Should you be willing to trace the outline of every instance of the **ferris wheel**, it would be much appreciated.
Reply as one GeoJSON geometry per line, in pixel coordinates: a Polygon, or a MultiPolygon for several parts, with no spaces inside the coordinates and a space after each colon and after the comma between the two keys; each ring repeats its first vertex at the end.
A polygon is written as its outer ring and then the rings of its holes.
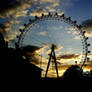
{"type": "Polygon", "coordinates": [[[42,75],[44,77],[53,76],[60,77],[61,70],[59,70],[63,67],[72,65],[77,64],[82,68],[89,59],[87,56],[90,52],[87,47],[91,45],[87,43],[88,36],[87,38],[85,35],[85,31],[82,30],[82,26],[81,25],[77,25],[77,21],[74,21],[70,18],[72,17],[65,17],[65,15],[64,14],[60,14],[56,13],[57,14],[48,13],[48,15],[41,14],[43,15],[39,17],[37,16],[36,15],[34,19],[30,19],[28,24],[24,24],[24,29],[20,29],[20,36],[18,36],[18,43],[17,41],[18,48],[25,49],[23,48],[27,48],[31,49],[25,53],[28,55],[30,62],[38,66],[43,70],[42,75]]]}

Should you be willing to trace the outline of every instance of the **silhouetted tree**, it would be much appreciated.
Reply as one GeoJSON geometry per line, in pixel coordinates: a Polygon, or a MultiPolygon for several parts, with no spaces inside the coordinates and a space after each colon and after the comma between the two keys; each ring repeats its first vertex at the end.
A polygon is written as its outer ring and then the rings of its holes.
{"type": "Polygon", "coordinates": [[[75,65],[73,66],[72,66],[66,70],[63,76],[64,79],[75,79],[82,78],[83,71],[79,66],[75,65]]]}

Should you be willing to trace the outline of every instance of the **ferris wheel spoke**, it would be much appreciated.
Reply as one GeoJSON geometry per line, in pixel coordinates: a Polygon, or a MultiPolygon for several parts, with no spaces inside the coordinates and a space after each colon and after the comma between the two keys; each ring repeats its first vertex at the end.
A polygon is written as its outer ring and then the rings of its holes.
{"type": "Polygon", "coordinates": [[[29,43],[30,41],[30,43],[41,44],[39,45],[46,44],[44,42],[31,36],[29,43]]]}
{"type": "MultiPolygon", "coordinates": [[[[52,37],[53,37],[52,41],[56,46],[56,42],[58,42],[57,38],[57,34],[55,34],[59,31],[55,29],[53,29],[52,32],[52,37]],[[57,31],[57,32],[56,33],[56,31],[57,31]]],[[[54,22],[55,28],[56,26],[56,24],[58,24],[54,22]]],[[[57,21],[56,20],[56,22],[57,22],[57,21]]],[[[53,23],[52,24],[53,26],[53,23]]]]}
{"type": "Polygon", "coordinates": [[[33,37],[31,37],[33,41],[38,42],[41,44],[45,44],[43,41],[36,39],[33,37]]]}
{"type": "Polygon", "coordinates": [[[50,32],[48,30],[50,29],[47,29],[48,27],[47,21],[49,20],[47,20],[45,23],[46,26],[45,29],[47,33],[47,38],[49,42],[49,43],[53,43],[52,42],[51,34],[47,32],[50,32]]]}
{"type": "Polygon", "coordinates": [[[31,35],[30,37],[33,39],[34,39],[42,43],[43,44],[49,43],[49,40],[46,40],[46,37],[42,36],[43,35],[34,34],[34,36],[31,35]],[[36,39],[36,37],[37,37],[37,38],[36,39]]]}
{"type": "Polygon", "coordinates": [[[41,26],[42,30],[43,31],[46,31],[46,35],[48,43],[48,44],[51,43],[51,37],[49,36],[50,34],[48,32],[47,26],[48,28],[47,24],[48,26],[47,22],[47,20],[44,24],[45,26],[45,30],[44,30],[43,26],[41,26]]]}
{"type": "Polygon", "coordinates": [[[48,42],[46,42],[42,39],[39,37],[37,37],[37,35],[33,34],[35,35],[31,35],[29,39],[36,41],[42,44],[46,43],[48,42]],[[37,38],[35,38],[36,36],[37,38]]]}

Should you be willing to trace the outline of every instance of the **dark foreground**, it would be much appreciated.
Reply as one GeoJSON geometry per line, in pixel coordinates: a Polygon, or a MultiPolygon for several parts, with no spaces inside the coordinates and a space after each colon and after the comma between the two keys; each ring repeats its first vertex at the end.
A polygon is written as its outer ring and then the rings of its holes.
{"type": "Polygon", "coordinates": [[[25,57],[25,55],[24,51],[21,51],[21,49],[17,48],[17,44],[15,49],[11,48],[8,48],[8,46],[7,42],[5,42],[3,37],[1,33],[0,35],[0,60],[1,74],[0,72],[1,79],[3,82],[4,84],[4,80],[6,83],[8,80],[8,84],[10,81],[15,82],[23,81],[21,82],[28,81],[37,81],[35,80],[45,81],[49,80],[49,81],[51,80],[52,82],[52,80],[60,82],[64,80],[64,81],[67,80],[71,81],[80,80],[91,80],[92,78],[92,71],[90,71],[90,74],[84,74],[82,69],[79,66],[75,65],[77,66],[72,66],[68,69],[66,71],[63,76],[57,79],[55,78],[56,79],[52,78],[41,78],[41,72],[42,70],[29,62],[27,58],[25,59],[23,58],[23,54],[25,57]]]}

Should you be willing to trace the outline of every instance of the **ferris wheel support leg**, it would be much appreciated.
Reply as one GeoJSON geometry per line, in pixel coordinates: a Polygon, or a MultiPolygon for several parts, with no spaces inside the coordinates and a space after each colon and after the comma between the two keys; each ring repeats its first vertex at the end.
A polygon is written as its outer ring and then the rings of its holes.
{"type": "Polygon", "coordinates": [[[59,78],[59,76],[57,64],[55,54],[55,52],[53,52],[54,56],[55,67],[56,67],[57,78],[59,78]]]}
{"type": "Polygon", "coordinates": [[[47,75],[49,67],[51,61],[52,51],[51,52],[49,60],[46,71],[45,77],[46,79],[47,75]]]}

